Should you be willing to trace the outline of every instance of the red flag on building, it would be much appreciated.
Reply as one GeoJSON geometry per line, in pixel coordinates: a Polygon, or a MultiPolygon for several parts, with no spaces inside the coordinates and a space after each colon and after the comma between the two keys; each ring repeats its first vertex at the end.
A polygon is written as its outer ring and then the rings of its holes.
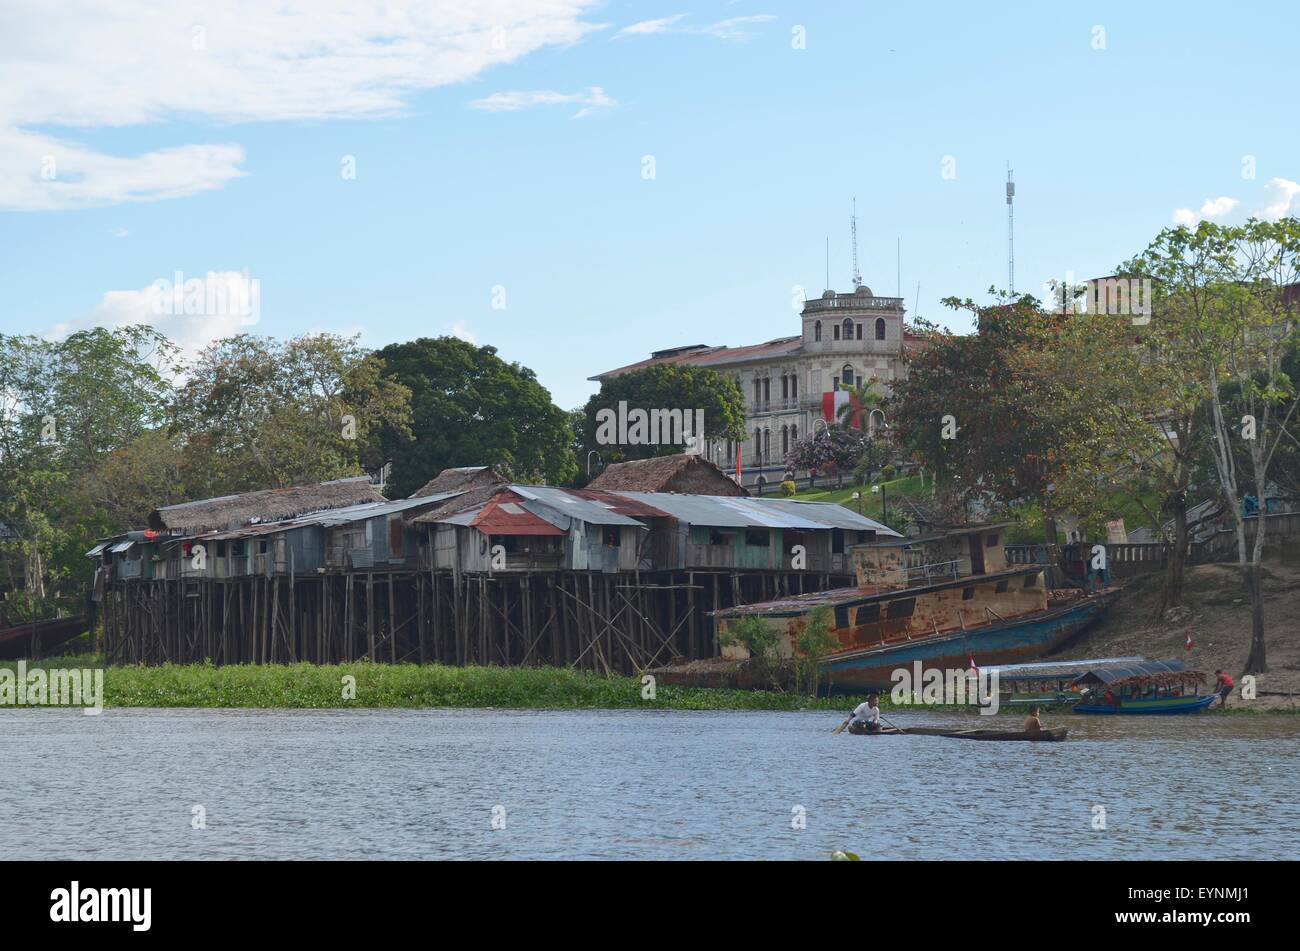
{"type": "Polygon", "coordinates": [[[968,654],[968,659],[970,672],[977,677],[979,676],[979,669],[973,659],[973,654],[968,654]]]}
{"type": "Polygon", "coordinates": [[[1185,634],[1185,649],[1189,651],[1193,648],[1194,644],[1190,632],[1190,628],[1188,628],[1185,634]]]}

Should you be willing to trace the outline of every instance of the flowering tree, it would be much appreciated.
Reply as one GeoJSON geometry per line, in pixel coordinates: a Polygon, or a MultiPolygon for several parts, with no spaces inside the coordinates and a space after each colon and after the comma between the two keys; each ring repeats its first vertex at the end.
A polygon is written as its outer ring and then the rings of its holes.
{"type": "Polygon", "coordinates": [[[860,431],[846,428],[830,427],[806,437],[797,442],[785,458],[785,465],[791,469],[807,469],[821,472],[852,471],[864,454],[870,450],[871,440],[860,431]]]}

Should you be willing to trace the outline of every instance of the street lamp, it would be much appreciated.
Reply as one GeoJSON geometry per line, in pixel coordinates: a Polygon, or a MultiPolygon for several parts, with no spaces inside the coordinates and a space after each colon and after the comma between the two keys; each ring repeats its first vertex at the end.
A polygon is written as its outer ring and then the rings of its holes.
{"type": "Polygon", "coordinates": [[[880,495],[882,508],[881,518],[882,522],[887,522],[887,496],[883,484],[873,484],[871,493],[880,495]]]}
{"type": "Polygon", "coordinates": [[[857,504],[858,509],[861,516],[862,514],[862,508],[861,495],[858,491],[854,491],[851,497],[857,504]]]}
{"type": "Polygon", "coordinates": [[[589,478],[591,475],[591,460],[592,454],[596,456],[598,461],[603,467],[603,461],[598,451],[594,450],[590,450],[587,455],[587,474],[589,478]]]}

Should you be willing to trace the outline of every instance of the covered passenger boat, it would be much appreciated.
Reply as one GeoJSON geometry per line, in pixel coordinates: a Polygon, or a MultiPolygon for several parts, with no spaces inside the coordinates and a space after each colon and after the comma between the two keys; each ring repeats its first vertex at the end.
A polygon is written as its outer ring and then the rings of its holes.
{"type": "Polygon", "coordinates": [[[1089,714],[1179,714],[1196,712],[1207,708],[1215,700],[1216,694],[1201,694],[1198,689],[1207,679],[1204,672],[1190,669],[1184,662],[1176,659],[1163,661],[1145,661],[1127,666],[1093,668],[1083,673],[1073,680],[1083,697],[1073,708],[1074,713],[1089,714]]]}

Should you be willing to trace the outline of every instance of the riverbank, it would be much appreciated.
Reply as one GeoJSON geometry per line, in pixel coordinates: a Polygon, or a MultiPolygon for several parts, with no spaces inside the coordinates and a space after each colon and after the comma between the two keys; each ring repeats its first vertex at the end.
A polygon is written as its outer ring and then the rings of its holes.
{"type": "MultiPolygon", "coordinates": [[[[104,703],[105,707],[216,708],[481,708],[548,710],[581,709],[754,710],[776,711],[823,710],[839,712],[848,710],[862,698],[814,698],[793,693],[675,686],[656,682],[652,698],[640,678],[602,675],[564,668],[544,667],[521,668],[361,663],[344,665],[204,665],[114,666],[104,667],[104,703]]],[[[69,669],[101,667],[103,659],[94,654],[26,661],[27,668],[69,669]]],[[[0,668],[16,669],[17,661],[4,661],[0,668]]]]}
{"type": "MultiPolygon", "coordinates": [[[[1077,659],[1138,655],[1153,659],[1179,658],[1213,678],[1213,670],[1224,669],[1241,684],[1240,675],[1249,654],[1252,632],[1251,609],[1243,590],[1240,571],[1233,563],[1190,566],[1186,570],[1183,603],[1155,619],[1164,577],[1159,573],[1141,576],[1125,583],[1123,593],[1103,621],[1053,659],[1077,659]],[[1185,645],[1189,635],[1193,646],[1189,651],[1185,645]]],[[[1274,559],[1263,565],[1263,585],[1267,671],[1257,677],[1257,699],[1248,702],[1235,692],[1228,707],[1259,712],[1300,712],[1300,564],[1274,559]]]]}

